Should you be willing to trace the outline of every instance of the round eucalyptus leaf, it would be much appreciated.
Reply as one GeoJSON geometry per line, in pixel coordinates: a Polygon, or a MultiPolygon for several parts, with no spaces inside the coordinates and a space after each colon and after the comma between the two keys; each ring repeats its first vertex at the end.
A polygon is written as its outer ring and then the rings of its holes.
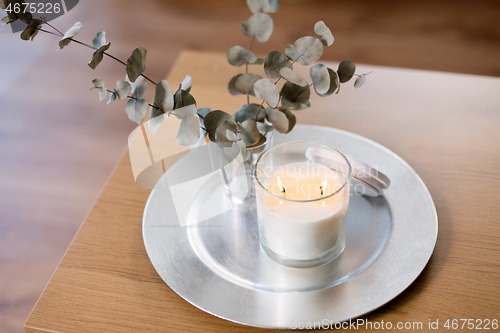
{"type": "Polygon", "coordinates": [[[174,96],[174,109],[177,109],[185,107],[191,105],[196,105],[196,101],[192,95],[188,92],[182,89],[182,85],[180,85],[174,96]]]}
{"type": "Polygon", "coordinates": [[[59,45],[60,49],[62,49],[70,43],[72,38],[78,34],[82,26],[83,25],[79,22],[77,22],[67,31],[65,33],[61,40],[60,39],[59,45]]]}
{"type": "Polygon", "coordinates": [[[321,41],[325,46],[329,46],[333,44],[334,40],[334,36],[332,35],[331,30],[327,27],[323,21],[319,21],[315,24],[314,29],[315,33],[319,36],[320,36],[321,41]]]}
{"type": "Polygon", "coordinates": [[[262,65],[264,63],[264,59],[262,58],[257,58],[257,60],[253,63],[251,64],[262,65]]]}
{"type": "Polygon", "coordinates": [[[38,29],[41,28],[43,22],[42,21],[34,18],[21,34],[20,38],[24,40],[28,40],[31,38],[32,42],[34,38],[35,38],[39,31],[38,29]]]}
{"type": "Polygon", "coordinates": [[[236,135],[236,124],[231,120],[225,119],[227,120],[222,121],[215,131],[215,141],[220,145],[224,147],[231,147],[234,141],[229,139],[227,136],[227,131],[231,131],[232,132],[236,135]]]}
{"type": "Polygon", "coordinates": [[[355,81],[354,86],[356,89],[361,87],[366,81],[366,74],[361,74],[355,81]]]}
{"type": "Polygon", "coordinates": [[[103,59],[103,55],[105,51],[107,51],[110,47],[110,42],[108,42],[108,43],[100,47],[98,50],[94,51],[92,58],[92,59],[88,64],[88,66],[94,70],[96,69],[96,68],[100,63],[103,59]]]}
{"type": "Polygon", "coordinates": [[[238,90],[236,88],[236,82],[239,77],[244,74],[238,74],[231,79],[228,84],[228,90],[231,95],[236,96],[243,94],[238,90]]]}
{"type": "Polygon", "coordinates": [[[161,125],[164,122],[165,116],[163,113],[158,113],[158,111],[155,112],[155,109],[152,109],[150,119],[148,122],[148,127],[151,132],[155,134],[157,130],[161,125]]]}
{"type": "Polygon", "coordinates": [[[182,120],[178,130],[177,135],[175,140],[179,145],[186,146],[192,145],[198,142],[200,135],[200,131],[199,126],[200,126],[198,117],[194,115],[186,117],[182,120]]]}
{"type": "Polygon", "coordinates": [[[140,77],[136,80],[135,84],[132,85],[133,92],[132,93],[132,97],[137,99],[141,99],[147,89],[148,84],[146,80],[144,78],[140,77]]]}
{"type": "Polygon", "coordinates": [[[96,50],[100,48],[104,45],[106,44],[106,42],[105,31],[102,31],[98,32],[92,42],[93,46],[96,50]]]}
{"type": "Polygon", "coordinates": [[[181,83],[181,89],[189,93],[191,89],[192,85],[192,77],[190,75],[186,75],[186,76],[181,83]]]}
{"type": "Polygon", "coordinates": [[[256,81],[254,85],[254,93],[257,98],[265,100],[268,104],[270,106],[275,108],[278,104],[280,95],[280,93],[276,86],[268,79],[261,79],[256,81]]]}
{"type": "Polygon", "coordinates": [[[316,37],[307,36],[298,39],[293,45],[288,45],[285,49],[285,53],[290,60],[296,61],[303,65],[308,65],[313,62],[317,61],[321,56],[323,52],[323,45],[316,37]]]}
{"type": "Polygon", "coordinates": [[[145,71],[146,67],[146,63],[147,49],[141,47],[134,49],[131,55],[127,60],[126,72],[131,82],[135,82],[138,77],[145,71]]]}
{"type": "Polygon", "coordinates": [[[237,122],[242,123],[247,120],[251,119],[255,120],[256,117],[258,112],[258,117],[257,121],[263,121],[265,118],[265,110],[264,108],[260,108],[260,105],[252,103],[253,104],[246,104],[241,107],[236,113],[234,117],[234,118],[237,122]],[[259,108],[261,109],[259,112],[259,108]]]}
{"type": "Polygon", "coordinates": [[[244,141],[246,145],[250,145],[254,144],[259,140],[260,136],[260,134],[258,130],[256,121],[252,120],[247,120],[242,123],[237,123],[238,138],[244,141]]]}
{"type": "Polygon", "coordinates": [[[280,71],[280,75],[288,81],[303,87],[307,85],[308,84],[306,79],[305,79],[289,68],[282,68],[280,71]]]}
{"type": "Polygon", "coordinates": [[[197,110],[198,115],[202,117],[203,118],[205,118],[208,113],[211,112],[211,109],[207,107],[203,107],[205,108],[201,108],[197,110]]]}
{"type": "Polygon", "coordinates": [[[239,140],[237,134],[229,130],[226,130],[226,135],[227,139],[231,141],[235,141],[239,140]]]}
{"type": "Polygon", "coordinates": [[[121,100],[127,97],[131,91],[131,86],[128,82],[124,81],[117,81],[116,96],[121,100]]]}
{"type": "Polygon", "coordinates": [[[277,0],[247,0],[247,4],[252,13],[256,14],[257,13],[273,13],[277,11],[279,7],[279,4],[277,0]]]}
{"type": "Polygon", "coordinates": [[[137,124],[141,124],[145,117],[149,108],[148,103],[145,99],[131,99],[127,102],[125,110],[130,120],[131,120],[137,123],[137,124]]]}
{"type": "MultiPolygon", "coordinates": [[[[6,16],[2,18],[1,23],[2,26],[6,25],[10,23],[11,23],[9,16],[6,16]]],[[[0,1],[1,3],[1,0],[0,1]]]]}
{"type": "Polygon", "coordinates": [[[289,133],[294,127],[296,123],[296,118],[294,114],[288,109],[282,109],[284,110],[280,110],[284,113],[288,120],[289,124],[288,128],[286,133],[289,133]]]}
{"type": "Polygon", "coordinates": [[[197,110],[195,104],[192,104],[188,105],[177,109],[176,108],[174,112],[178,117],[183,118],[196,115],[197,114],[197,110]]]}
{"type": "Polygon", "coordinates": [[[266,76],[272,79],[277,79],[280,75],[280,70],[283,68],[290,67],[291,69],[291,64],[288,58],[280,52],[276,51],[272,51],[267,54],[264,60],[264,69],[266,76]]]}
{"type": "Polygon", "coordinates": [[[266,42],[270,37],[273,31],[273,22],[272,18],[268,15],[264,13],[258,13],[253,15],[246,21],[242,23],[241,28],[242,33],[248,36],[253,36],[260,42],[266,42]]]}
{"type": "Polygon", "coordinates": [[[289,126],[289,121],[285,113],[275,108],[267,108],[266,111],[266,116],[268,121],[275,127],[278,132],[283,133],[287,133],[289,126]]]}
{"type": "Polygon", "coordinates": [[[355,72],[355,64],[350,61],[342,61],[339,65],[337,72],[339,77],[340,82],[343,83],[348,82],[353,76],[355,72]]]}
{"type": "Polygon", "coordinates": [[[281,103],[283,107],[290,108],[294,110],[301,110],[306,108],[310,106],[309,100],[310,96],[310,86],[302,87],[290,82],[286,82],[283,86],[281,92],[281,103]]]}
{"type": "Polygon", "coordinates": [[[254,84],[258,81],[262,79],[262,77],[258,75],[251,73],[247,74],[243,74],[239,76],[236,80],[235,85],[235,89],[241,93],[242,94],[247,94],[254,95],[254,84]]]}
{"type": "Polygon", "coordinates": [[[327,92],[323,94],[320,94],[318,93],[320,96],[325,97],[330,95],[336,91],[340,86],[340,82],[338,76],[336,72],[329,68],[327,68],[330,82],[329,83],[329,88],[327,92]]]}
{"type": "Polygon", "coordinates": [[[229,50],[227,54],[227,59],[230,64],[238,67],[243,65],[247,63],[255,63],[258,59],[258,58],[255,54],[244,48],[240,46],[235,46],[230,49],[229,50]]]}
{"type": "Polygon", "coordinates": [[[226,120],[233,122],[233,120],[231,116],[230,115],[223,111],[217,110],[216,110],[209,112],[205,117],[204,121],[204,125],[207,130],[208,131],[210,140],[214,142],[216,141],[215,136],[216,131],[219,125],[226,120]]]}
{"type": "Polygon", "coordinates": [[[105,83],[100,79],[95,78],[92,82],[95,88],[99,89],[99,100],[102,101],[106,98],[107,92],[107,88],[105,87],[105,83]]]}
{"type": "Polygon", "coordinates": [[[107,103],[108,105],[114,101],[115,101],[117,96],[116,93],[116,89],[113,89],[111,93],[110,92],[110,97],[107,103]]]}
{"type": "Polygon", "coordinates": [[[261,122],[258,122],[257,125],[258,130],[265,133],[270,132],[273,130],[274,130],[274,126],[261,122]]]}
{"type": "Polygon", "coordinates": [[[310,68],[310,76],[313,82],[315,91],[319,95],[323,95],[327,93],[330,87],[330,75],[328,69],[324,64],[318,64],[310,68]]]}
{"type": "Polygon", "coordinates": [[[6,5],[4,1],[5,0],[0,0],[0,9],[6,10],[4,9],[6,9],[6,5]]]}
{"type": "Polygon", "coordinates": [[[154,104],[154,109],[156,109],[161,113],[165,113],[169,111],[173,110],[174,104],[174,100],[173,93],[167,81],[163,80],[158,83],[155,89],[154,104]]]}

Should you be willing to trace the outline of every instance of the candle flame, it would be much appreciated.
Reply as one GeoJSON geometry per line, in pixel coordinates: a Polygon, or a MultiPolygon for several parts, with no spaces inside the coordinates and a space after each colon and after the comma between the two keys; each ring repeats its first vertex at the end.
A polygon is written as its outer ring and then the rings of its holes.
{"type": "Polygon", "coordinates": [[[327,179],[325,179],[320,187],[321,195],[323,196],[327,186],[327,179]]]}
{"type": "Polygon", "coordinates": [[[282,193],[286,193],[286,190],[279,176],[277,178],[278,186],[282,189],[281,192],[282,193]]]}

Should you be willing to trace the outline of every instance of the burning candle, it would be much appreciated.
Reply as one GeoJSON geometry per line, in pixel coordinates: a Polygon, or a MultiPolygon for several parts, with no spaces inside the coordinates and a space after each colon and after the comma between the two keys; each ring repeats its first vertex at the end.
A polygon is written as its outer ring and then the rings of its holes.
{"type": "Polygon", "coordinates": [[[345,242],[346,220],[349,198],[350,167],[346,159],[345,170],[333,170],[323,164],[306,161],[305,152],[310,145],[319,145],[325,149],[334,149],[318,143],[300,142],[293,142],[274,147],[262,155],[257,164],[256,170],[257,192],[257,205],[260,239],[262,247],[271,258],[286,265],[297,267],[309,267],[329,262],[339,255],[343,250],[345,242]]]}

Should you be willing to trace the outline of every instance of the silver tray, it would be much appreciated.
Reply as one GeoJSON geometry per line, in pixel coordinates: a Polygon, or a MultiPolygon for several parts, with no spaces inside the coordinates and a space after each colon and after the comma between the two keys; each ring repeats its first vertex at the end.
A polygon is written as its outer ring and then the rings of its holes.
{"type": "MultiPolygon", "coordinates": [[[[340,322],[361,316],[387,303],[403,291],[418,277],[430,258],[436,243],[438,224],[434,203],[425,185],[412,168],[398,156],[384,147],[363,137],[340,130],[321,126],[297,125],[290,134],[274,136],[274,144],[297,140],[311,140],[320,141],[340,149],[344,153],[379,169],[391,179],[391,186],[382,196],[374,198],[351,195],[347,221],[348,226],[345,252],[331,263],[320,267],[296,269],[280,265],[268,258],[259,245],[255,211],[252,205],[238,206],[201,223],[181,227],[174,208],[173,199],[166,179],[183,179],[190,171],[190,167],[204,162],[200,154],[189,154],[183,157],[169,169],[151,193],[145,208],[143,222],[143,234],[145,246],[150,259],[158,273],[170,288],[191,304],[215,316],[245,325],[269,328],[293,328],[316,322],[340,322]]],[[[215,200],[227,200],[220,191],[221,183],[210,178],[191,201],[190,211],[194,214],[209,208],[215,200]]]]}

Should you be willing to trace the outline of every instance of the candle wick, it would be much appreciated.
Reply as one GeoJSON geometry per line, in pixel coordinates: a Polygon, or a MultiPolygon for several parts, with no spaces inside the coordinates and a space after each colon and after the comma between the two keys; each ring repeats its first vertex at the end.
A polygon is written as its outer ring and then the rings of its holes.
{"type": "Polygon", "coordinates": [[[324,193],[323,190],[323,186],[320,186],[321,195],[323,198],[324,193]]]}

